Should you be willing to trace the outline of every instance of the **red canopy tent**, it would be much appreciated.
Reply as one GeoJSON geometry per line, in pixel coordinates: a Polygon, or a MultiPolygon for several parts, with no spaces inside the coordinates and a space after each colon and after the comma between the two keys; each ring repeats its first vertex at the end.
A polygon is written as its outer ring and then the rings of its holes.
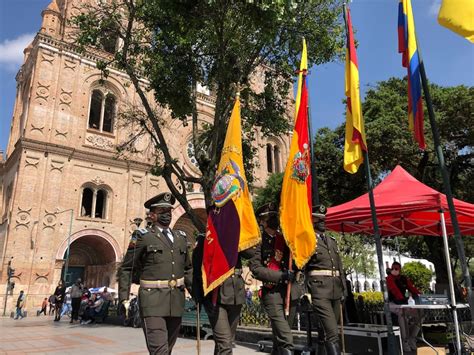
{"type": "MultiPolygon", "coordinates": [[[[381,236],[408,235],[423,235],[442,236],[440,209],[446,211],[445,215],[447,234],[454,234],[445,195],[425,185],[416,179],[400,166],[397,166],[373,191],[380,232],[381,236]]],[[[329,208],[326,217],[326,227],[330,230],[349,233],[373,234],[373,227],[371,217],[371,212],[368,193],[341,205],[329,208]]],[[[474,235],[474,204],[467,203],[460,200],[454,199],[455,207],[460,228],[462,235],[474,235]]]]}

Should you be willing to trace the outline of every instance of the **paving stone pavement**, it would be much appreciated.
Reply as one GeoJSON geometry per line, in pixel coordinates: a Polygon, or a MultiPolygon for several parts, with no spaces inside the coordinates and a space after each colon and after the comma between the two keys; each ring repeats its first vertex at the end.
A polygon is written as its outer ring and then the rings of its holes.
{"type": "MultiPolygon", "coordinates": [[[[141,329],[104,324],[92,324],[88,325],[70,324],[68,318],[55,323],[52,317],[48,316],[28,317],[17,321],[10,318],[0,318],[0,354],[84,354],[91,353],[128,355],[129,354],[147,354],[144,336],[141,329]]],[[[195,339],[179,338],[173,350],[173,355],[190,354],[197,354],[195,339]]],[[[258,354],[254,345],[250,344],[238,344],[234,351],[234,355],[241,355],[258,354]]],[[[214,344],[212,340],[201,340],[201,355],[213,354],[214,344]]]]}

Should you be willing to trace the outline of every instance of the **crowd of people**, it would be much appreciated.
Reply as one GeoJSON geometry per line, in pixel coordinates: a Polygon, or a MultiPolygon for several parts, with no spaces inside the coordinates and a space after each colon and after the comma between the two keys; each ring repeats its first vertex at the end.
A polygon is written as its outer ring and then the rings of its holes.
{"type": "MultiPolygon", "coordinates": [[[[108,290],[106,286],[102,292],[91,293],[79,277],[71,287],[66,288],[63,281],[60,280],[53,294],[48,298],[44,298],[40,310],[37,311],[37,316],[43,315],[55,315],[54,321],[60,321],[61,317],[66,315],[70,316],[70,323],[72,324],[80,322],[80,324],[89,324],[94,322],[96,317],[100,316],[102,311],[109,303],[115,301],[113,296],[108,290]]],[[[17,315],[15,319],[22,317],[21,309],[24,297],[22,291],[19,298],[19,302],[17,302],[17,315]]]]}

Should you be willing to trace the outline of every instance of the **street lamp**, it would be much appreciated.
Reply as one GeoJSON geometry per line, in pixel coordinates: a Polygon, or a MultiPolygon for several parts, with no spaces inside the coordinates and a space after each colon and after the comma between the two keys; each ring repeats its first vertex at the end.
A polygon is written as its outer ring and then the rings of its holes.
{"type": "Polygon", "coordinates": [[[72,227],[74,211],[74,209],[70,208],[72,209],[68,209],[61,211],[56,211],[55,213],[56,215],[62,213],[69,211],[71,212],[70,219],[67,248],[66,253],[66,260],[64,272],[64,280],[67,285],[68,271],[69,265],[70,247],[70,243],[72,227]]]}

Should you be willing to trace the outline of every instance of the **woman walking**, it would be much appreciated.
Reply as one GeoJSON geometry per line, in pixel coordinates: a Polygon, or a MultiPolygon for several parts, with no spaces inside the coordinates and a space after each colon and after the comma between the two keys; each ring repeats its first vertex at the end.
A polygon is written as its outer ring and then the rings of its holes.
{"type": "Polygon", "coordinates": [[[61,313],[62,307],[65,297],[66,288],[62,280],[58,281],[58,285],[55,290],[54,295],[56,300],[55,305],[55,317],[54,321],[59,321],[61,317],[61,313]]]}

